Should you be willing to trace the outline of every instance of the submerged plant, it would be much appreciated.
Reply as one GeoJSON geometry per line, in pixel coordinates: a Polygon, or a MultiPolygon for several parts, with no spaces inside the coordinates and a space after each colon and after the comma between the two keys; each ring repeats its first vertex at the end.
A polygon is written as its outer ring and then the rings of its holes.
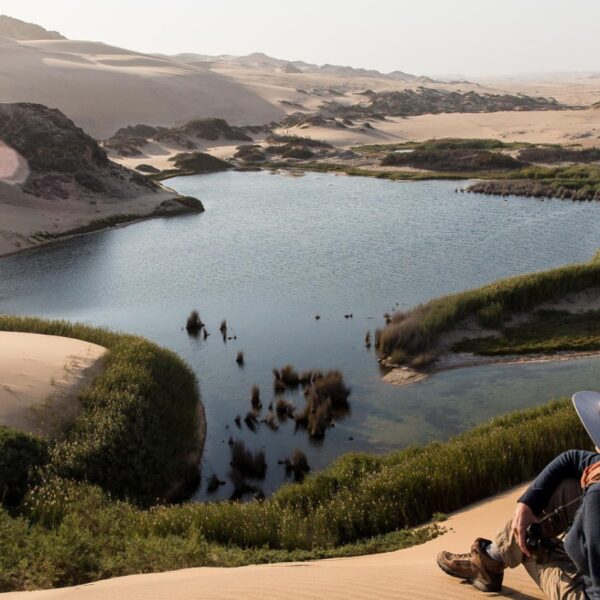
{"type": "Polygon", "coordinates": [[[198,335],[200,331],[204,326],[204,324],[201,319],[197,310],[193,310],[190,314],[187,319],[186,325],[186,329],[188,333],[198,335]]]}

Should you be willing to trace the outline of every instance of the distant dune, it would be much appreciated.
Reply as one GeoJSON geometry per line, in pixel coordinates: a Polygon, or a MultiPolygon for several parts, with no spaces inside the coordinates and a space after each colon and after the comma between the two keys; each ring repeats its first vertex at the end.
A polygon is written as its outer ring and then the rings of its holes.
{"type": "Polygon", "coordinates": [[[246,86],[228,77],[197,66],[179,63],[171,59],[141,54],[100,43],[60,39],[32,40],[17,40],[0,36],[0,102],[34,102],[58,108],[97,139],[108,137],[121,127],[140,122],[146,122],[156,125],[170,125],[182,123],[197,117],[223,117],[233,124],[264,123],[279,119],[285,114],[282,109],[266,100],[246,86]]]}

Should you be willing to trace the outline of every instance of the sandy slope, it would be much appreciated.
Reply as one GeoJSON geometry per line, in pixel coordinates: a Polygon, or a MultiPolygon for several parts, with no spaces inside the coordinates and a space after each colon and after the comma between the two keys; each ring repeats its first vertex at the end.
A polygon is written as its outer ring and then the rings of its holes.
{"type": "MultiPolygon", "coordinates": [[[[2,596],[8,600],[183,600],[296,600],[374,600],[421,600],[436,599],[461,600],[465,598],[481,599],[486,597],[471,587],[442,573],[434,562],[439,550],[466,551],[477,536],[492,536],[512,514],[514,504],[523,489],[519,488],[452,515],[445,525],[451,529],[448,533],[424,545],[386,554],[310,562],[251,566],[231,569],[217,568],[196,568],[161,574],[139,575],[113,579],[72,588],[36,592],[8,593],[2,596]]],[[[506,574],[504,594],[516,600],[542,599],[541,593],[521,567],[506,574]]]]}
{"type": "Polygon", "coordinates": [[[181,64],[169,59],[150,56],[94,42],[66,40],[18,41],[0,37],[0,102],[35,102],[59,109],[95,138],[109,137],[121,126],[145,122],[157,125],[170,125],[199,117],[222,117],[233,123],[264,123],[281,117],[284,112],[238,82],[202,67],[181,64]]]}
{"type": "Polygon", "coordinates": [[[0,331],[0,424],[36,433],[44,433],[47,429],[48,422],[58,414],[68,415],[73,408],[73,399],[80,388],[96,375],[101,367],[100,359],[105,351],[103,347],[78,340],[56,336],[0,331]]]}
{"type": "Polygon", "coordinates": [[[54,235],[60,234],[102,219],[116,215],[136,215],[141,218],[152,213],[163,201],[173,198],[177,194],[167,191],[152,192],[129,199],[117,199],[105,198],[100,202],[91,203],[76,199],[54,200],[50,201],[24,193],[16,186],[5,183],[0,178],[0,255],[9,254],[27,248],[39,245],[44,241],[30,238],[34,234],[44,232],[54,235]]]}

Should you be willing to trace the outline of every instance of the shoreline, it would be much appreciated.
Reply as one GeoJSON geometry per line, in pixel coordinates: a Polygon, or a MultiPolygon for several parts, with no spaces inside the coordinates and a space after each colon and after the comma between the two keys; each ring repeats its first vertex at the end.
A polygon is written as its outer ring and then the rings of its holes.
{"type": "Polygon", "coordinates": [[[540,353],[523,355],[516,354],[489,356],[461,353],[447,353],[442,356],[439,362],[444,364],[425,371],[421,371],[407,367],[399,366],[381,365],[389,370],[382,378],[386,383],[400,387],[406,386],[424,381],[436,374],[457,369],[494,365],[535,364],[554,362],[563,362],[580,359],[600,356],[600,350],[592,350],[588,351],[564,351],[551,354],[540,353]]]}
{"type": "Polygon", "coordinates": [[[179,206],[172,209],[161,208],[158,204],[150,213],[128,213],[116,214],[100,219],[91,220],[87,224],[58,233],[46,235],[41,231],[32,235],[30,245],[3,252],[0,248],[0,260],[6,257],[34,250],[47,245],[77,237],[93,234],[112,229],[122,228],[156,218],[167,218],[204,213],[204,208],[200,200],[192,199],[199,203],[195,208],[190,202],[186,205],[185,200],[190,197],[174,195],[164,200],[178,202],[179,206]]]}

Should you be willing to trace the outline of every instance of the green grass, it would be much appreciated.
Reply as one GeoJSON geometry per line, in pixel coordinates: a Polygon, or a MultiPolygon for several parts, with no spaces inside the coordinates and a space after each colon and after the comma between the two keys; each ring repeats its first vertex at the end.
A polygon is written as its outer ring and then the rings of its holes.
{"type": "Polygon", "coordinates": [[[384,359],[402,352],[408,362],[423,353],[433,350],[440,335],[456,326],[461,320],[474,316],[480,319],[493,318],[499,319],[499,315],[520,312],[530,311],[543,302],[559,298],[569,293],[581,291],[590,287],[600,285],[600,257],[598,254],[590,263],[574,264],[547,271],[522,275],[498,281],[476,289],[435,299],[404,314],[400,313],[393,315],[391,321],[376,337],[378,355],[384,359]]]}
{"type": "Polygon", "coordinates": [[[82,410],[65,437],[51,446],[49,460],[43,471],[42,486],[48,496],[58,501],[63,489],[62,480],[98,484],[106,493],[144,505],[150,505],[158,500],[171,497],[180,483],[194,471],[199,458],[200,424],[198,412],[201,408],[195,375],[177,355],[142,338],[66,322],[14,316],[0,316],[0,330],[29,332],[72,337],[105,346],[108,350],[104,358],[104,370],[81,395],[82,410]]]}
{"type": "Polygon", "coordinates": [[[591,311],[580,313],[570,313],[562,311],[552,311],[546,310],[536,312],[530,321],[513,327],[507,327],[502,330],[500,337],[483,337],[463,340],[454,345],[452,349],[458,352],[470,352],[482,355],[493,355],[543,353],[550,353],[562,351],[587,351],[600,350],[600,311],[591,311]]]}

